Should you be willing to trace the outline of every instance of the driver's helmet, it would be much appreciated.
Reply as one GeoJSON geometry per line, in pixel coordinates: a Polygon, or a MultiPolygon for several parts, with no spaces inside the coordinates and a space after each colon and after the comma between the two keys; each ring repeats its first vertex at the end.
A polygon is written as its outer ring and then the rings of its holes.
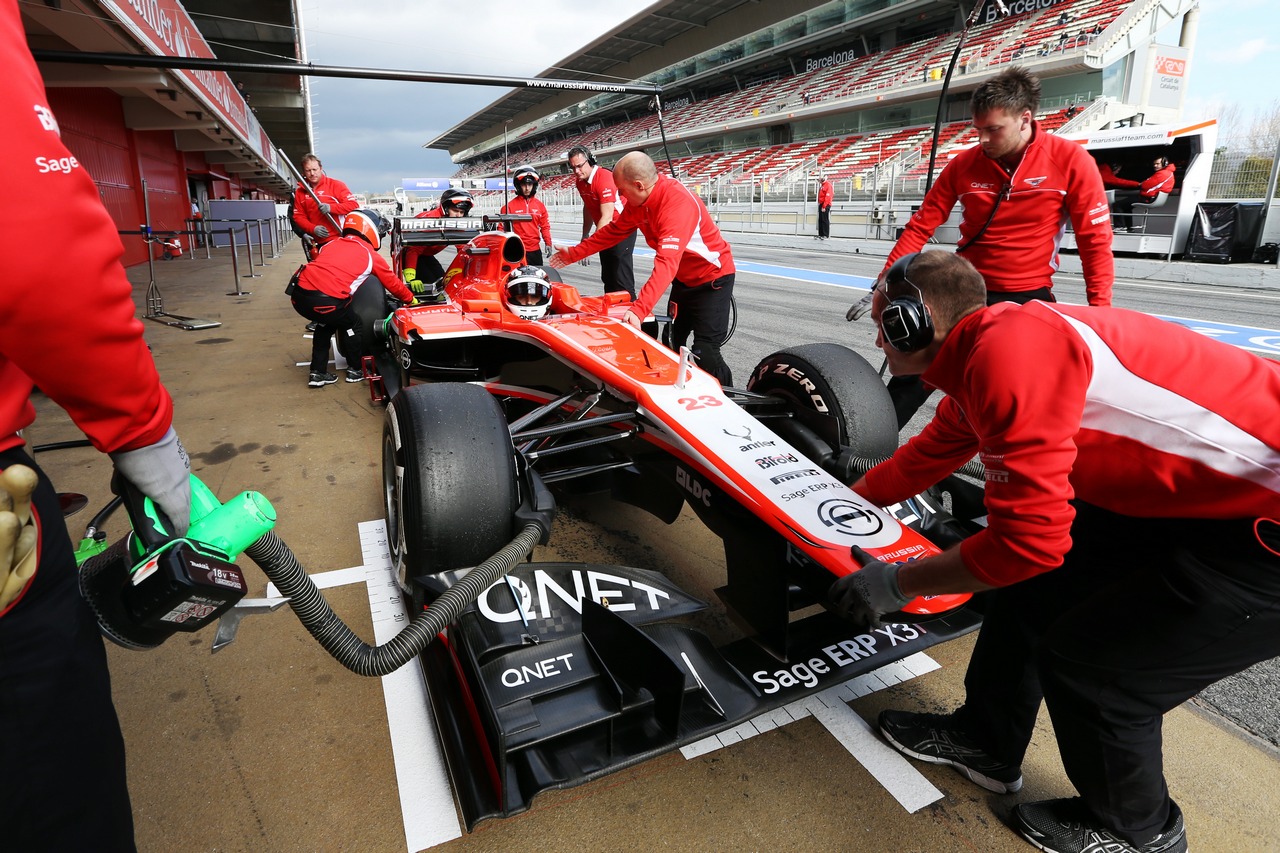
{"type": "Polygon", "coordinates": [[[470,193],[464,190],[456,189],[448,189],[441,194],[439,204],[442,211],[446,214],[456,210],[461,212],[464,217],[469,214],[474,205],[474,200],[470,193]]]}
{"type": "Polygon", "coordinates": [[[504,299],[512,312],[525,319],[536,320],[545,316],[550,308],[551,296],[551,283],[545,270],[532,266],[522,266],[512,271],[503,290],[504,299]]]}
{"type": "Polygon", "coordinates": [[[380,247],[383,220],[376,212],[366,209],[358,209],[345,215],[343,219],[343,234],[363,237],[375,250],[380,247]]]}
{"type": "Polygon", "coordinates": [[[530,195],[536,194],[537,189],[540,179],[538,172],[532,166],[523,166],[515,170],[513,177],[513,183],[518,190],[522,184],[531,184],[531,190],[530,195]]]}

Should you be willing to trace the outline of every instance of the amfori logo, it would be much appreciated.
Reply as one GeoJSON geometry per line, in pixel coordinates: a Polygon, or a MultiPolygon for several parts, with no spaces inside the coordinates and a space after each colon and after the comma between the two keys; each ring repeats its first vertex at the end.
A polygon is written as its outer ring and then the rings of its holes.
{"type": "Polygon", "coordinates": [[[1156,60],[1156,65],[1155,70],[1157,74],[1181,77],[1185,76],[1186,66],[1186,60],[1178,58],[1166,56],[1158,56],[1156,60]]]}

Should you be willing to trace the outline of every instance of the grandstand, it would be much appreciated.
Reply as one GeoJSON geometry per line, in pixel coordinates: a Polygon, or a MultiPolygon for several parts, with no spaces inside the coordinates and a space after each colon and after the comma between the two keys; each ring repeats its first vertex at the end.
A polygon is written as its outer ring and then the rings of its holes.
{"type": "Polygon", "coordinates": [[[507,149],[510,164],[533,163],[544,175],[543,197],[570,201],[574,178],[565,171],[564,153],[573,145],[587,145],[606,166],[631,149],[643,149],[711,199],[776,200],[808,197],[818,172],[835,180],[838,200],[920,197],[927,183],[934,121],[949,64],[964,39],[947,93],[935,169],[942,169],[949,152],[974,143],[967,102],[974,87],[1013,63],[1028,68],[1043,80],[1040,126],[1054,132],[1173,122],[1181,115],[1181,80],[1156,79],[1164,56],[1185,60],[1193,43],[1199,0],[1014,0],[1003,17],[993,3],[984,6],[969,29],[955,4],[931,0],[838,0],[810,5],[767,0],[757,3],[672,1],[656,3],[592,45],[558,63],[548,77],[656,82],[663,86],[663,125],[643,96],[599,95],[583,100],[529,89],[506,95],[426,145],[449,150],[458,167],[457,181],[502,176],[505,126],[520,126],[518,141],[507,149]],[[1179,45],[1155,45],[1156,33],[1179,32],[1179,45]],[[654,45],[637,54],[636,44],[654,45]]]}

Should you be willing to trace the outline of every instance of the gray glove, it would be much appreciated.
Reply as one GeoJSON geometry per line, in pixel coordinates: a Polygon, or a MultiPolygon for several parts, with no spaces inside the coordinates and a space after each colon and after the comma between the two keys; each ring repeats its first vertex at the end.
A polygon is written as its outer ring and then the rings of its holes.
{"type": "Polygon", "coordinates": [[[327,203],[321,202],[317,205],[319,210],[322,214],[329,214],[331,210],[331,206],[327,203]]]}
{"type": "Polygon", "coordinates": [[[174,536],[184,536],[190,524],[191,506],[190,467],[189,457],[175,432],[171,427],[160,440],[152,445],[134,450],[109,453],[117,471],[153,501],[172,523],[174,536]]]}
{"type": "Polygon", "coordinates": [[[884,614],[899,610],[911,600],[902,593],[897,580],[898,566],[885,563],[874,558],[857,546],[851,546],[851,555],[863,566],[860,570],[838,579],[829,590],[828,598],[837,612],[859,625],[867,628],[878,627],[884,614]]]}
{"type": "Polygon", "coordinates": [[[320,239],[327,239],[330,235],[330,230],[325,225],[321,225],[314,228],[313,232],[316,237],[320,239]]]}

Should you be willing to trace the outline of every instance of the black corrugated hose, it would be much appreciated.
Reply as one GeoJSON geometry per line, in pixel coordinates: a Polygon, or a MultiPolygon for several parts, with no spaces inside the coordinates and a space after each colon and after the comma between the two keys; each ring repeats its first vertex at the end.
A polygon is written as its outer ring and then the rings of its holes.
{"type": "Polygon", "coordinates": [[[486,561],[469,572],[414,618],[405,629],[382,646],[369,646],[353,633],[332,610],[291,551],[274,532],[267,533],[244,551],[290,601],[290,605],[303,625],[338,662],[356,674],[367,676],[381,676],[394,671],[417,655],[484,590],[529,555],[542,536],[542,529],[536,524],[528,524],[512,540],[486,561]]]}

